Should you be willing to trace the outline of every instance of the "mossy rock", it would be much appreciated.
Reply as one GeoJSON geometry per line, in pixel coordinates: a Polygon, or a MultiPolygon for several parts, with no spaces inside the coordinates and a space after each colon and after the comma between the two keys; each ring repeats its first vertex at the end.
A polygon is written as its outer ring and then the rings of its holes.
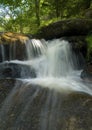
{"type": "Polygon", "coordinates": [[[79,18],[75,19],[63,20],[47,25],[49,26],[45,26],[40,29],[36,35],[38,38],[43,38],[48,39],[59,38],[65,36],[72,36],[87,35],[91,30],[92,32],[92,19],[77,19],[79,18]]]}

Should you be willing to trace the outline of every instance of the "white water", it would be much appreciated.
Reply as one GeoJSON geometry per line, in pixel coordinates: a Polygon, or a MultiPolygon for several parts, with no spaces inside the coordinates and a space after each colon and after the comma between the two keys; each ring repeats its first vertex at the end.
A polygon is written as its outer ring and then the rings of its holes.
{"type": "Polygon", "coordinates": [[[27,54],[27,59],[29,60],[35,57],[35,56],[39,56],[38,57],[42,54],[45,53],[46,49],[46,45],[44,41],[42,44],[43,39],[42,41],[34,39],[30,39],[32,40],[28,39],[30,40],[26,41],[25,45],[27,54]],[[44,44],[43,45],[43,43],[44,43],[44,44]]]}
{"type": "MultiPolygon", "coordinates": [[[[36,63],[37,65],[37,71],[38,77],[59,77],[66,76],[73,70],[74,66],[72,56],[71,49],[67,41],[56,40],[52,40],[54,41],[51,41],[47,43],[48,45],[47,50],[45,55],[43,55],[43,57],[39,58],[41,59],[36,61],[39,63],[36,63]]],[[[34,65],[35,68],[35,64],[34,65]]]]}
{"type": "MultiPolygon", "coordinates": [[[[47,41],[49,42],[43,41],[44,43],[38,40],[34,40],[34,47],[33,45],[34,50],[36,49],[37,57],[33,58],[34,52],[33,53],[29,52],[33,49],[29,47],[27,52],[28,54],[28,61],[17,61],[19,60],[8,61],[18,64],[26,64],[31,66],[35,69],[37,76],[37,78],[29,79],[18,79],[13,88],[3,103],[0,109],[0,130],[35,130],[52,130],[69,129],[69,130],[73,127],[74,129],[75,125],[73,126],[71,122],[70,121],[71,118],[76,117],[73,119],[78,119],[77,115],[80,114],[75,110],[79,110],[82,107],[84,107],[84,105],[80,106],[80,108],[74,108],[73,111],[72,116],[71,113],[69,114],[72,110],[72,104],[70,108],[70,104],[66,110],[66,107],[63,108],[63,104],[65,106],[69,103],[66,102],[67,96],[62,94],[61,93],[65,94],[70,93],[74,91],[83,92],[92,95],[92,85],[88,83],[84,84],[84,83],[80,77],[81,70],[77,70],[78,62],[79,61],[75,61],[76,57],[72,52],[71,48],[68,42],[57,39],[59,40],[47,41]],[[66,121],[70,123],[71,123],[69,128],[69,124],[66,125],[66,121]],[[39,49],[40,51],[37,50],[38,49],[38,45],[39,45],[39,49]],[[50,89],[55,91],[48,91],[50,89]],[[20,83],[19,80],[23,80],[20,83]],[[48,89],[42,89],[43,87],[48,89]],[[58,92],[60,92],[60,95],[59,94],[58,92]]],[[[83,116],[83,111],[79,118],[81,119],[81,116],[83,116]]],[[[76,104],[74,99],[72,103],[76,104]]],[[[71,98],[68,100],[71,101],[71,98]]],[[[84,110],[86,109],[81,109],[84,110]]]]}
{"type": "MultiPolygon", "coordinates": [[[[46,43],[42,44],[47,46],[47,48],[44,48],[44,46],[43,47],[41,42],[42,41],[36,40],[34,40],[34,48],[35,48],[39,45],[40,52],[42,52],[40,56],[34,59],[31,59],[31,56],[29,56],[29,61],[24,62],[24,64],[28,64],[34,67],[37,75],[37,78],[33,79],[25,79],[24,82],[28,82],[30,84],[35,84],[39,85],[43,87],[48,87],[49,89],[53,89],[57,90],[61,92],[65,92],[78,91],[84,92],[90,94],[92,94],[92,90],[90,82],[85,84],[80,77],[81,71],[82,70],[77,70],[79,64],[78,59],[77,60],[75,54],[73,54],[69,43],[66,41],[59,39],[54,39],[56,40],[48,41],[43,41],[46,43]]],[[[30,55],[32,54],[29,54],[30,49],[28,52],[28,55],[30,55]]]]}

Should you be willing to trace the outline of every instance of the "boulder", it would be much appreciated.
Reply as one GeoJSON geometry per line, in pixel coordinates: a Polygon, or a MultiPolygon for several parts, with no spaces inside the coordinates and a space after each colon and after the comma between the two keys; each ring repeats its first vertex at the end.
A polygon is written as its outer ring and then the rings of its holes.
{"type": "Polygon", "coordinates": [[[82,18],[84,19],[77,19],[79,18],[75,19],[63,20],[53,23],[52,23],[47,26],[42,27],[38,32],[36,35],[36,37],[40,38],[44,38],[48,40],[48,39],[59,38],[65,36],[73,36],[86,35],[90,32],[92,31],[92,19],[88,19],[82,18]]]}
{"type": "Polygon", "coordinates": [[[0,64],[0,79],[3,78],[35,78],[36,76],[35,70],[30,66],[28,65],[17,63],[19,64],[16,63],[8,62],[4,62],[0,64]]]}

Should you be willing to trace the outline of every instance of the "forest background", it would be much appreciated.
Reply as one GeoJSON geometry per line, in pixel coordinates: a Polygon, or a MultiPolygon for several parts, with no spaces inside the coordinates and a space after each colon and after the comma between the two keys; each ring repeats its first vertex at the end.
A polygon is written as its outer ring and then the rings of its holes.
{"type": "Polygon", "coordinates": [[[4,0],[0,0],[0,31],[9,31],[21,33],[36,33],[38,29],[42,27],[43,26],[47,25],[51,23],[66,19],[83,18],[85,18],[92,17],[92,0],[4,0]]]}

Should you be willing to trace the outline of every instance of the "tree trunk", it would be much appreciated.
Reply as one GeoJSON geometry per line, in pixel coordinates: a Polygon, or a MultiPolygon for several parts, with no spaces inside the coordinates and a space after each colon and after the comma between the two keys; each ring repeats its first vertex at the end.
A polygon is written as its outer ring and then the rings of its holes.
{"type": "Polygon", "coordinates": [[[40,26],[40,0],[35,0],[35,10],[37,22],[37,25],[40,26]]]}
{"type": "Polygon", "coordinates": [[[60,15],[59,2],[59,0],[55,0],[55,4],[56,14],[57,19],[60,15]]]}

